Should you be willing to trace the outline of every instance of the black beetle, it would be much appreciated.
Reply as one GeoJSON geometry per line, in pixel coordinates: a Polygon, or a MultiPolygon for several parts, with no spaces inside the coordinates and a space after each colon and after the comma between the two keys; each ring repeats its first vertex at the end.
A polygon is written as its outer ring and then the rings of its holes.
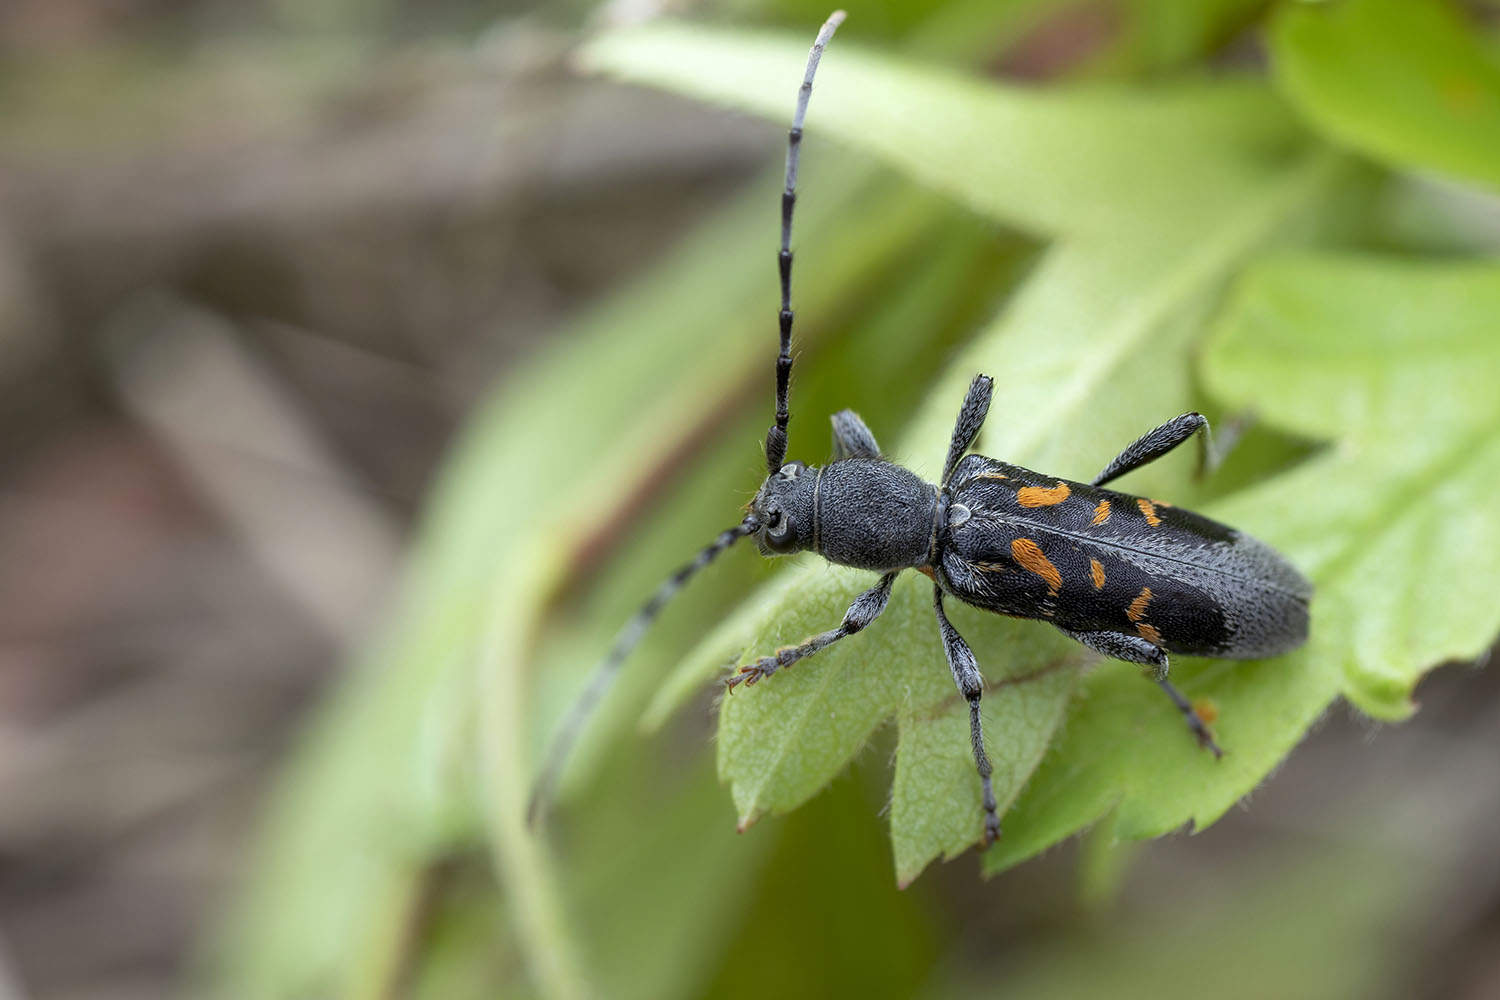
{"type": "Polygon", "coordinates": [[[950,669],[969,709],[973,753],[983,787],[985,845],[998,838],[1000,827],[979,710],[985,684],[974,654],[944,613],[944,595],[1000,614],[1049,622],[1070,637],[1107,657],[1147,665],[1203,747],[1221,754],[1201,717],[1168,680],[1169,652],[1243,660],[1278,655],[1299,647],[1306,640],[1311,584],[1267,545],[1222,524],[1167,503],[1102,489],[1105,484],[1164,455],[1197,433],[1208,456],[1208,421],[1196,412],[1176,417],[1134,441],[1088,484],[1058,479],[978,455],[967,455],[988,411],[994,382],[976,375],[961,406],[939,485],[882,458],[874,436],[857,415],[848,409],[833,416],[835,460],[821,468],[786,460],[792,323],[790,239],[802,128],[818,61],[844,14],[830,16],[812,47],[789,135],[778,264],[781,284],[780,347],[776,364],[776,416],[766,440],[767,475],[741,523],[725,532],[667,580],[625,627],[559,733],[530,803],[534,818],[584,720],[659,610],[689,577],[742,537],[753,535],[762,553],[771,557],[810,549],[833,563],[879,572],[879,582],[856,598],[837,627],[740,668],[727,685],[752,684],[870,625],[886,607],[897,574],[915,568],[934,580],[934,608],[950,669]]]}

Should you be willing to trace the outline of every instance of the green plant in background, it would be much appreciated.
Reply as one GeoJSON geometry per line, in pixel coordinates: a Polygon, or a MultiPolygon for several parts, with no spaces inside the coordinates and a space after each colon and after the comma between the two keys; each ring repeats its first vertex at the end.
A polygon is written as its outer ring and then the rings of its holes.
{"type": "MultiPolygon", "coordinates": [[[[1293,4],[1202,3],[1185,19],[1172,3],[1128,3],[1119,43],[1083,69],[1088,85],[1022,89],[929,58],[956,38],[1003,38],[1062,3],[950,4],[911,26],[913,58],[857,42],[858,8],[822,70],[805,153],[797,290],[801,329],[793,457],[822,458],[821,415],[852,405],[903,462],[931,478],[972,372],[1000,377],[982,452],[1070,478],[1088,475],[1143,429],[1194,406],[1218,415],[1254,408],[1261,422],[1216,481],[1193,485],[1181,457],[1133,474],[1127,488],[1189,504],[1278,546],[1317,583],[1312,640],[1300,653],[1261,663],[1173,662],[1182,688],[1217,705],[1222,762],[1198,751],[1168,704],[1126,664],[1090,665],[1046,626],[953,608],[993,687],[984,702],[1006,832],[982,863],[996,873],[1093,824],[1121,839],[1210,824],[1265,777],[1337,697],[1382,720],[1405,716],[1416,680],[1437,662],[1477,657],[1500,628],[1500,518],[1487,499],[1500,491],[1500,347],[1486,329],[1500,302],[1500,264],[1419,257],[1449,235],[1430,226],[1409,244],[1388,221],[1408,190],[1397,172],[1412,169],[1493,185],[1500,82],[1481,39],[1446,8],[1386,0],[1293,4]],[[1214,40],[1263,16],[1272,72],[1209,76],[1198,62],[1214,40]]],[[[259,869],[218,972],[225,991],[248,996],[387,996],[399,983],[421,995],[675,995],[754,992],[760,971],[734,959],[736,935],[757,925],[757,878],[786,879],[787,865],[841,869],[830,914],[862,914],[854,950],[902,952],[912,968],[841,967],[839,987],[883,992],[918,981],[931,930],[910,903],[892,903],[865,802],[836,794],[799,861],[783,861],[764,837],[737,838],[698,731],[679,709],[732,663],[832,625],[868,579],[805,559],[778,572],[738,551],[681,597],[637,655],[568,773],[555,830],[540,838],[523,828],[525,797],[545,736],[617,625],[661,575],[719,529],[756,486],[774,350],[774,183],[769,177],[638,284],[598,310],[478,413],[429,511],[404,609],[309,741],[277,805],[259,869]],[[631,730],[640,718],[674,730],[644,740],[631,730]],[[488,857],[502,888],[474,889],[488,857]]],[[[963,708],[953,693],[922,582],[904,581],[878,625],[720,706],[717,767],[742,826],[818,796],[890,719],[895,729],[889,837],[899,883],[974,844],[981,827],[963,708]]],[[[605,34],[581,48],[585,68],[784,120],[818,12],[793,36],[662,23],[605,34]]],[[[787,963],[810,946],[772,934],[787,963]]]]}

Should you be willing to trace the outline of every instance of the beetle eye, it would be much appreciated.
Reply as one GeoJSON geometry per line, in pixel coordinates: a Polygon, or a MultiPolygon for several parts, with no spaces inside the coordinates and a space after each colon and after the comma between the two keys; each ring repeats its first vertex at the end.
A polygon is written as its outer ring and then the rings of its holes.
{"type": "Polygon", "coordinates": [[[767,524],[765,538],[767,547],[778,552],[790,551],[796,545],[796,535],[790,518],[778,510],[773,512],[771,521],[767,524]]]}

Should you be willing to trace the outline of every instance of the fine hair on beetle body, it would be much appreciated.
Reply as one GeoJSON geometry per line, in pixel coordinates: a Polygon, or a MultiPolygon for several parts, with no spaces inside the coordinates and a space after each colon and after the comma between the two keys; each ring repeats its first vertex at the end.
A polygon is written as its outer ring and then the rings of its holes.
{"type": "Polygon", "coordinates": [[[897,575],[911,568],[932,579],[935,622],[955,684],[968,705],[971,749],[981,787],[982,815],[975,816],[974,840],[987,846],[1001,834],[980,708],[986,685],[976,655],[945,614],[946,597],[999,614],[1044,622],[1105,657],[1140,664],[1180,712],[1193,739],[1216,757],[1222,754],[1203,719],[1169,680],[1169,653],[1243,659],[1280,655],[1306,640],[1311,586],[1280,554],[1237,530],[1163,501],[1117,492],[1105,486],[1197,437],[1204,472],[1215,464],[1207,420],[1200,413],[1182,413],[1136,439],[1089,482],[1067,480],[969,452],[990,408],[993,379],[974,375],[957,415],[940,481],[934,484],[883,457],[871,429],[850,409],[833,414],[834,457],[820,468],[787,458],[793,321],[791,237],[801,139],[814,76],[825,47],[846,15],[838,10],[824,23],[811,50],[790,127],[781,213],[779,343],[775,366],[775,417],[765,442],[767,475],[740,522],[722,533],[663,583],[624,627],[558,730],[538,778],[528,812],[533,822],[547,803],[568,753],[595,706],[661,609],[689,578],[741,538],[752,536],[765,557],[810,550],[832,563],[881,574],[852,602],[838,625],[738,668],[726,684],[750,686],[870,626],[886,608],[897,575]]]}

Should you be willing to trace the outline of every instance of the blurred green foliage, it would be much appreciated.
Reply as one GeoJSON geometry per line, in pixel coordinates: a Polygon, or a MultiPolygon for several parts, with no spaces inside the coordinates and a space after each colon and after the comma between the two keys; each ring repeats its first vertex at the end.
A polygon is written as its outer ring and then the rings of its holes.
{"type": "MultiPolygon", "coordinates": [[[[863,30],[858,8],[824,64],[811,116],[798,224],[798,343],[792,454],[818,460],[827,412],[855,406],[897,459],[931,475],[972,372],[999,377],[982,451],[1069,477],[1087,476],[1142,430],[1193,406],[1219,416],[1253,406],[1262,420],[1216,485],[1189,483],[1185,457],[1134,474],[1126,487],[1204,509],[1281,547],[1318,582],[1313,639],[1305,651],[1267,663],[1174,662],[1182,687],[1217,704],[1222,763],[1197,751],[1164,700],[1123,663],[1085,670],[1078,650],[1040,625],[953,609],[994,686],[984,705],[1007,828],[983,866],[1000,871],[1093,824],[1102,845],[1212,822],[1258,784],[1338,695],[1383,718],[1401,716],[1418,676],[1442,660],[1478,656],[1500,627],[1493,570],[1496,412],[1480,376],[1500,363],[1483,329],[1498,278],[1490,265],[1422,260],[1379,223],[1406,167],[1493,184],[1483,115],[1496,96],[1483,38],[1457,19],[1413,15],[1395,0],[1291,4],[1133,2],[1107,6],[1102,41],[1069,62],[1080,83],[1018,87],[978,73],[1077,4],[1030,2],[882,5],[863,30]],[[1416,31],[1418,56],[1386,58],[1417,79],[1453,51],[1463,78],[1389,99],[1360,80],[1370,51],[1406,51],[1416,31]],[[1224,49],[1264,43],[1273,69],[1222,70],[1224,49]],[[1362,251],[1394,245],[1407,252],[1372,261],[1362,251]]],[[[866,581],[806,559],[778,571],[738,550],[675,603],[641,649],[572,763],[553,825],[540,837],[522,826],[524,800],[541,745],[618,623],[656,580],[728,523],[759,480],[757,441],[769,416],[777,166],[640,281],[594,311],[477,413],[430,507],[403,607],[307,741],[275,806],[258,868],[212,972],[218,993],[243,997],[812,995],[868,981],[867,992],[911,992],[938,948],[928,878],[896,894],[934,859],[963,853],[979,836],[978,790],[922,581],[902,584],[879,625],[720,707],[717,768],[743,824],[832,792],[776,830],[738,837],[688,704],[725,664],[831,625],[866,581]],[[837,779],[894,718],[889,856],[864,787],[887,782],[879,762],[837,779]],[[644,739],[632,730],[642,717],[664,730],[644,739]]],[[[598,35],[580,50],[588,68],[785,120],[818,11],[787,3],[776,36],[666,22],[598,35]]],[[[1357,905],[1288,925],[1325,995],[1359,995],[1380,962],[1346,973],[1348,957],[1412,890],[1380,857],[1324,872],[1369,887],[1357,905]]],[[[1018,973],[1033,996],[1107,992],[1116,975],[1107,961],[1062,974],[1041,960],[1018,973]]],[[[1217,935],[1193,944],[1205,970],[1226,969],[1217,935]]],[[[1127,948],[1143,966],[1167,956],[1145,933],[1127,948]]],[[[1263,887],[1268,911],[1289,905],[1277,882],[1263,887]]]]}

